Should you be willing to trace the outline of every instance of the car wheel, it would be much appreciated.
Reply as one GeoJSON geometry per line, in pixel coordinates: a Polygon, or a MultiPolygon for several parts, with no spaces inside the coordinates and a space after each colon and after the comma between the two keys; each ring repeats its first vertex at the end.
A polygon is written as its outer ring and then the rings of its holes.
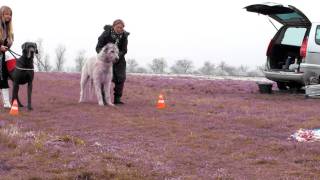
{"type": "Polygon", "coordinates": [[[289,88],[291,92],[296,93],[303,93],[306,92],[302,89],[303,85],[296,83],[288,83],[289,88]]]}
{"type": "Polygon", "coordinates": [[[295,83],[289,83],[288,85],[290,89],[295,89],[300,90],[303,86],[303,85],[295,83]]]}
{"type": "Polygon", "coordinates": [[[288,89],[286,85],[286,83],[282,82],[277,82],[277,86],[279,90],[287,90],[288,89]]]}

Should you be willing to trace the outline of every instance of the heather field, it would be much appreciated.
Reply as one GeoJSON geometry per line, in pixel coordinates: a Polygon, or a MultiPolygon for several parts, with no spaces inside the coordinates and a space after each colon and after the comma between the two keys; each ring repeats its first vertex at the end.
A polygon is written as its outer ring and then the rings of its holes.
{"type": "MultiPolygon", "coordinates": [[[[9,116],[9,110],[0,109],[0,179],[75,179],[79,180],[100,179],[166,179],[170,180],[217,179],[317,179],[320,175],[320,142],[300,143],[287,139],[300,128],[320,128],[320,99],[305,99],[303,94],[280,92],[275,88],[273,94],[259,94],[255,80],[240,80],[212,79],[185,77],[128,75],[124,97],[125,105],[115,107],[99,107],[95,100],[82,104],[78,104],[80,74],[54,73],[35,73],[33,100],[34,110],[30,112],[20,107],[18,116],[9,116]],[[167,106],[164,110],[155,108],[158,96],[162,91],[167,106]]],[[[22,102],[26,103],[26,87],[22,86],[20,95],[22,102]]]]}

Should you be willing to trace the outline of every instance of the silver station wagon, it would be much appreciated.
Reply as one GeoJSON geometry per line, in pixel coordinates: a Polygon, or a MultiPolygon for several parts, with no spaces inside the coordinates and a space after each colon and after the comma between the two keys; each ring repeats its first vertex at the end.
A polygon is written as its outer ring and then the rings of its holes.
{"type": "Polygon", "coordinates": [[[266,78],[276,82],[279,89],[281,90],[285,90],[289,88],[295,88],[299,89],[303,86],[313,83],[319,83],[320,71],[320,23],[311,22],[302,12],[293,6],[274,3],[266,3],[262,4],[256,4],[245,7],[247,11],[265,15],[277,21],[283,25],[277,32],[271,40],[266,53],[267,57],[266,66],[264,72],[266,78]]]}

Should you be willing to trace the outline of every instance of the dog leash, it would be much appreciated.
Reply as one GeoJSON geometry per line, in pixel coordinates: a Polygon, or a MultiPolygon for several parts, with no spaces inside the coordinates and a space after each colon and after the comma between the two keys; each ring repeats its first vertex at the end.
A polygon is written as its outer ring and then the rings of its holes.
{"type": "MultiPolygon", "coordinates": [[[[21,57],[21,55],[15,52],[10,49],[8,49],[8,50],[12,56],[16,59],[18,58],[14,55],[16,55],[21,57]]],[[[25,71],[29,70],[30,71],[34,71],[34,69],[26,68],[21,68],[17,66],[14,68],[21,70],[25,70],[25,71]]]]}
{"type": "Polygon", "coordinates": [[[21,57],[22,55],[19,54],[11,50],[11,49],[8,49],[8,50],[11,53],[12,56],[17,59],[17,57],[15,55],[20,56],[21,57]],[[14,54],[16,54],[14,55],[14,54]]]}

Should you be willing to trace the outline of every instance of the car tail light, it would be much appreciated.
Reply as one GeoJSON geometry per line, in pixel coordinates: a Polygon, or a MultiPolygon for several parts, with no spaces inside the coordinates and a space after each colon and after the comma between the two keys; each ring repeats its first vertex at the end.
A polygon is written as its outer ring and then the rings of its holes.
{"type": "Polygon", "coordinates": [[[301,46],[300,51],[300,56],[303,58],[307,57],[306,56],[307,48],[308,38],[307,37],[305,38],[304,39],[301,46]]]}
{"type": "Polygon", "coordinates": [[[271,52],[273,47],[274,41],[272,38],[268,46],[268,48],[266,54],[268,56],[272,55],[271,54],[271,52]]]}

